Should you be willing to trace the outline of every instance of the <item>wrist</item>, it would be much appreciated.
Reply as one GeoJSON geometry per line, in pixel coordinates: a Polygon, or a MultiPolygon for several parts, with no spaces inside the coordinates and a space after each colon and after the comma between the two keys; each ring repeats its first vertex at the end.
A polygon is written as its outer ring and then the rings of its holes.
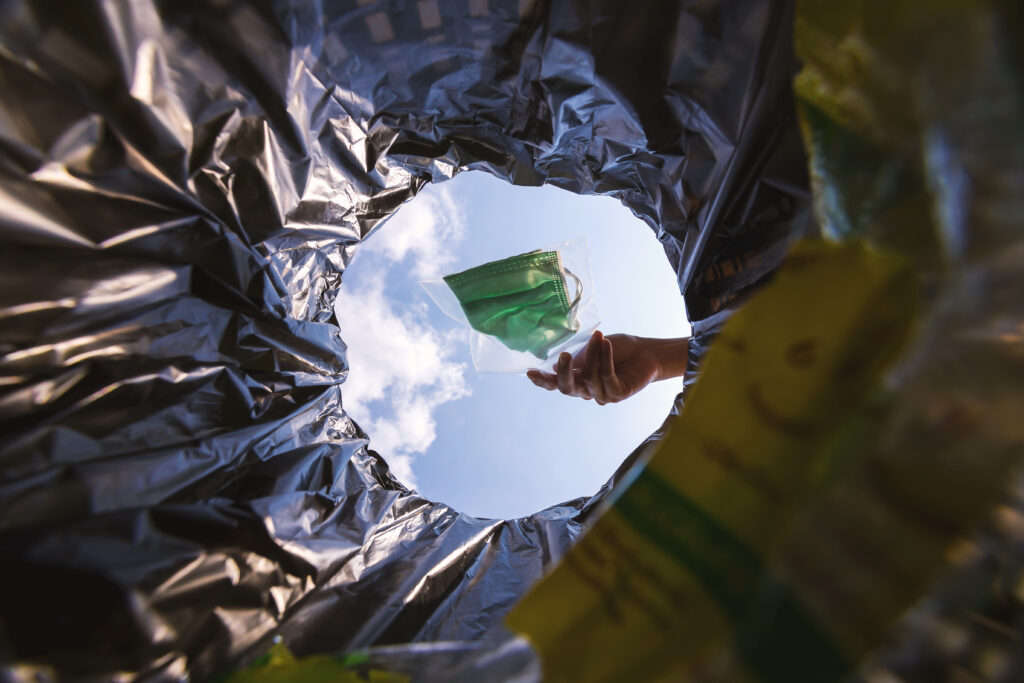
{"type": "Polygon", "coordinates": [[[654,381],[675,378],[685,375],[688,355],[689,337],[681,337],[669,339],[648,339],[644,340],[646,344],[654,356],[657,369],[654,381]]]}

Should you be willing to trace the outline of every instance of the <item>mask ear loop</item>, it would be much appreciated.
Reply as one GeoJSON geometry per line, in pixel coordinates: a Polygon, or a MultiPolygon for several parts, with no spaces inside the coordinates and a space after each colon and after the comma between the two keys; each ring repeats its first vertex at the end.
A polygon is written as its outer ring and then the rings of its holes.
{"type": "Polygon", "coordinates": [[[572,318],[572,328],[578,328],[578,321],[576,317],[576,310],[581,300],[583,289],[581,280],[567,268],[563,268],[566,275],[572,278],[576,284],[576,293],[569,307],[569,314],[572,318]]]}

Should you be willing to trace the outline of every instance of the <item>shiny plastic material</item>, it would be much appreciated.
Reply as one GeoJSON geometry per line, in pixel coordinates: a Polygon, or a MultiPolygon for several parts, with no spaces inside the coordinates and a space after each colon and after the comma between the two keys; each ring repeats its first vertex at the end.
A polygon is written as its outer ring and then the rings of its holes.
{"type": "Polygon", "coordinates": [[[500,620],[526,589],[579,535],[588,511],[609,489],[514,520],[475,519],[405,489],[343,409],[345,352],[332,305],[354,248],[426,182],[446,180],[460,170],[484,170],[518,184],[551,183],[574,192],[616,195],[657,230],[697,316],[704,316],[703,271],[718,258],[704,246],[711,236],[766,232],[750,245],[784,243],[806,195],[805,167],[788,87],[792,59],[785,6],[759,2],[680,4],[662,1],[640,12],[612,0],[582,6],[567,2],[428,0],[417,2],[69,2],[4,3],[0,8],[0,120],[3,179],[0,212],[3,381],[0,509],[5,657],[30,671],[200,679],[256,659],[278,634],[297,656],[381,644],[503,638],[500,620]]]}
{"type": "Polygon", "coordinates": [[[810,154],[816,219],[828,240],[852,243],[795,250],[767,284],[735,315],[727,308],[694,325],[702,349],[719,328],[678,420],[645,464],[629,473],[583,539],[508,617],[542,653],[544,672],[554,680],[842,681],[850,679],[917,681],[964,679],[1011,682],[1024,679],[1021,644],[1024,609],[1024,519],[1020,467],[1024,452],[1022,374],[1024,198],[1024,99],[1005,5],[985,2],[940,2],[925,15],[915,1],[844,3],[805,1],[796,10],[796,46],[805,66],[795,81],[798,106],[810,154]],[[904,265],[901,277],[879,281],[887,262],[904,265]],[[909,305],[918,290],[924,293],[925,311],[909,305]],[[862,319],[842,319],[859,300],[862,319]],[[889,360],[896,364],[874,381],[889,360]]]}
{"type": "MultiPolygon", "coordinates": [[[[794,71],[789,2],[652,2],[642,11],[619,1],[425,0],[410,2],[25,0],[0,4],[0,464],[1,655],[12,677],[203,679],[256,660],[278,635],[297,656],[375,646],[369,654],[429,680],[457,671],[463,680],[537,678],[537,663],[521,640],[509,639],[500,621],[531,583],[579,537],[585,519],[637,457],[634,452],[601,491],[515,520],[481,520],[420,497],[395,480],[365,434],[344,412],[345,349],[332,306],[354,248],[424,184],[479,169],[514,182],[616,196],[655,229],[675,269],[696,332],[690,359],[696,364],[718,324],[773,270],[794,240],[811,226],[806,167],[789,84],[794,71]]],[[[1017,317],[978,304],[1020,289],[1020,254],[1007,246],[1016,234],[1002,222],[985,231],[988,259],[959,272],[969,283],[934,305],[945,311],[971,307],[960,341],[992,350],[985,368],[1003,374],[1020,346],[1017,317]]],[[[927,182],[941,192],[948,245],[973,245],[963,212],[973,190],[950,160],[971,148],[936,129],[928,137],[927,182]]],[[[934,385],[924,381],[915,395],[921,406],[934,385]]]]}

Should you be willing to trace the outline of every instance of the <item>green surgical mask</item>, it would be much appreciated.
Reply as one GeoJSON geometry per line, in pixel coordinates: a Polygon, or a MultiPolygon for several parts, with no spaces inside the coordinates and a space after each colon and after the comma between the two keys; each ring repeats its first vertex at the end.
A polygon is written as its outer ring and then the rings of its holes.
{"type": "Polygon", "coordinates": [[[572,336],[579,327],[575,314],[581,292],[580,280],[562,267],[560,252],[538,250],[475,267],[443,278],[456,297],[472,328],[482,333],[495,337],[511,350],[528,352],[543,360],[551,349],[572,336]],[[570,302],[565,274],[576,280],[576,294],[570,302]]]}

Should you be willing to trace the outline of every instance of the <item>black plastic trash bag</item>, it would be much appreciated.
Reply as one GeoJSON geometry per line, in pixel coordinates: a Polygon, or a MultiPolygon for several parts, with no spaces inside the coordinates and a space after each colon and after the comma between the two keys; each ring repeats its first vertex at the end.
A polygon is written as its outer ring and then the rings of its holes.
{"type": "MultiPolygon", "coordinates": [[[[424,185],[477,169],[522,185],[553,184],[575,192],[615,195],[654,229],[676,271],[694,331],[688,387],[715,332],[804,234],[817,234],[794,98],[793,9],[788,2],[596,2],[469,0],[294,2],[35,1],[0,5],[0,464],[0,560],[4,569],[2,655],[11,676],[201,679],[251,663],[278,637],[297,655],[406,644],[374,655],[427,678],[462,671],[468,680],[538,674],[538,664],[522,640],[510,640],[501,620],[532,583],[578,539],[588,518],[639,453],[639,449],[601,491],[515,520],[480,520],[419,496],[393,478],[367,436],[344,412],[345,348],[332,305],[358,243],[424,185]]],[[[1005,212],[985,260],[953,261],[948,278],[995,277],[968,321],[984,341],[995,377],[1019,366],[1019,325],[1020,305],[1004,298],[1020,281],[1020,213],[1005,212]]],[[[953,207],[999,200],[955,181],[953,207]]],[[[1020,180],[1020,137],[987,141],[1001,149],[1020,180]]],[[[928,146],[930,168],[947,169],[940,146],[928,146]]],[[[997,114],[1020,112],[1018,98],[997,114]]]]}

